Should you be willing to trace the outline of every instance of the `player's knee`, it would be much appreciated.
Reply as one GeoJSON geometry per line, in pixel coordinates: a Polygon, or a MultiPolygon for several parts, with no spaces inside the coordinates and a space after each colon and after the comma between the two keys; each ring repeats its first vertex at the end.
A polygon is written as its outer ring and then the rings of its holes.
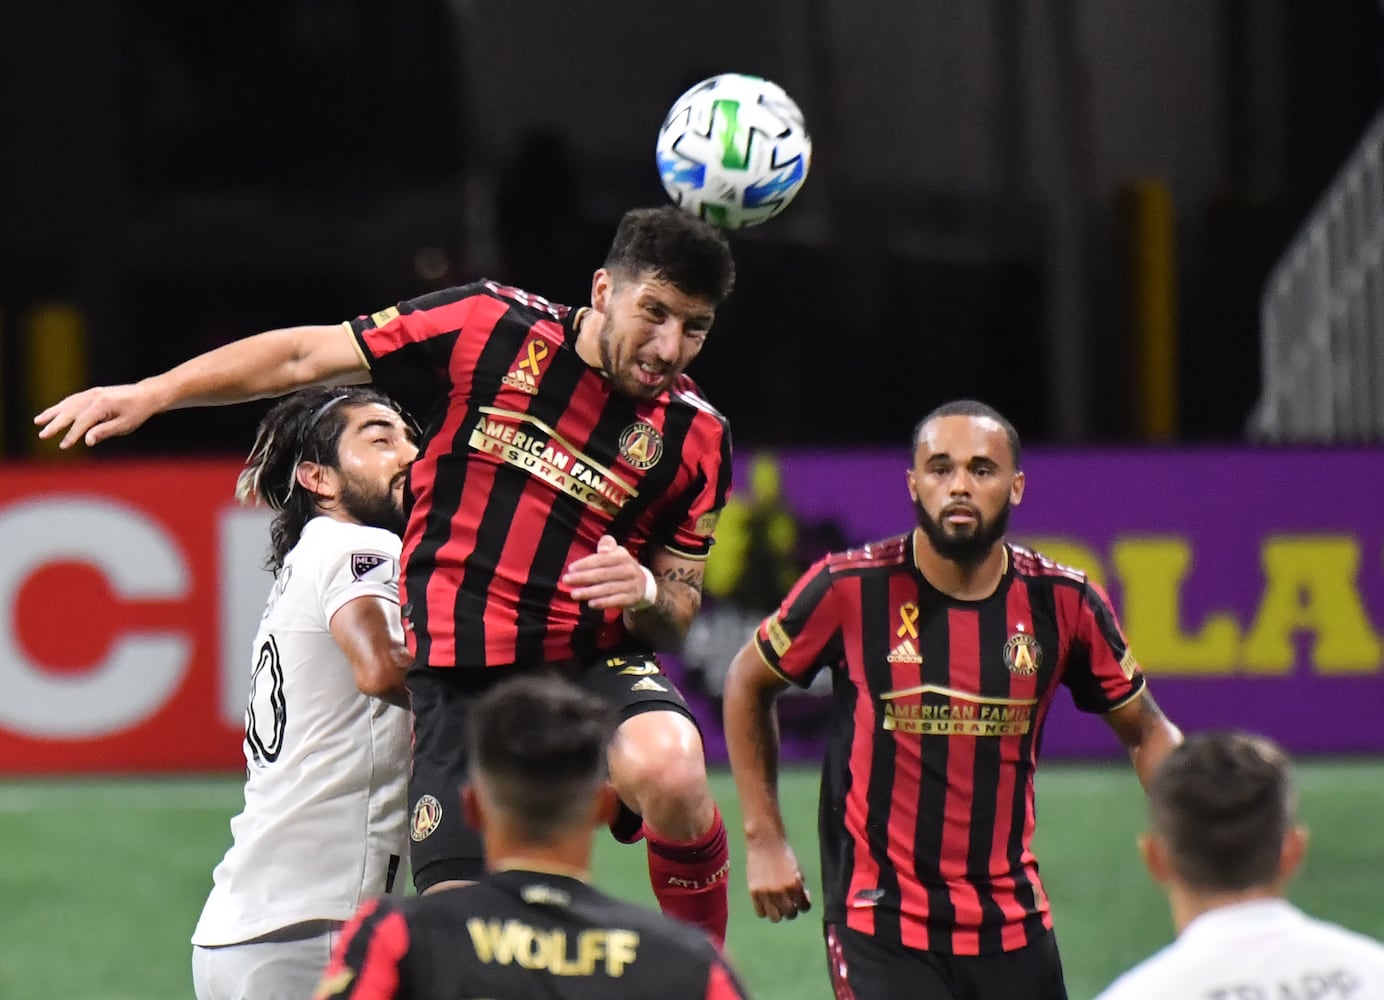
{"type": "Polygon", "coordinates": [[[620,728],[610,750],[610,766],[612,779],[626,801],[634,800],[640,812],[648,819],[661,812],[697,809],[708,797],[706,768],[701,740],[695,726],[681,716],[670,713],[647,713],[627,720],[620,728]]]}

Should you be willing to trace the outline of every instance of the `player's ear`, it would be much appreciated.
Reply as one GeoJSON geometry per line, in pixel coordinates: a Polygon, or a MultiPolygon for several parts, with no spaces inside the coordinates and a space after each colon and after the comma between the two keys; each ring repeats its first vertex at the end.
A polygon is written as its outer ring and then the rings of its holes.
{"type": "Polygon", "coordinates": [[[613,784],[607,781],[601,785],[597,792],[596,799],[596,805],[595,826],[609,826],[614,823],[620,814],[621,802],[613,784]]]}
{"type": "Polygon", "coordinates": [[[482,824],[483,808],[476,790],[472,784],[468,782],[461,787],[461,801],[463,816],[468,825],[475,830],[479,830],[483,828],[482,824]]]}
{"type": "Polygon", "coordinates": [[[605,313],[608,309],[613,288],[614,281],[612,273],[609,269],[603,267],[596,270],[593,276],[591,295],[591,306],[597,313],[605,313]]]}
{"type": "Polygon", "coordinates": [[[1026,481],[1025,474],[1021,471],[1017,471],[1011,485],[1010,496],[1010,502],[1013,506],[1017,506],[1021,504],[1024,492],[1026,481]]]}
{"type": "Polygon", "coordinates": [[[1292,877],[1300,866],[1306,853],[1309,837],[1307,828],[1302,825],[1297,825],[1290,828],[1285,835],[1281,851],[1279,869],[1279,877],[1285,880],[1292,877]]]}
{"type": "Polygon", "coordinates": [[[303,489],[319,498],[332,498],[335,494],[335,485],[332,478],[334,471],[329,467],[313,461],[301,461],[295,471],[295,476],[298,483],[303,489]]]}
{"type": "Polygon", "coordinates": [[[1137,846],[1148,870],[1155,881],[1160,884],[1166,884],[1171,878],[1171,866],[1167,855],[1166,848],[1162,841],[1154,835],[1146,833],[1140,835],[1137,839],[1137,846]]]}

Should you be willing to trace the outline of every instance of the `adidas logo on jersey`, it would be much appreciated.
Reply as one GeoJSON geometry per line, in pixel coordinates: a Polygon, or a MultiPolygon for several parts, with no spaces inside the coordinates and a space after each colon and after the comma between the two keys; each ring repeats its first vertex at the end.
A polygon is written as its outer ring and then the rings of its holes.
{"type": "Polygon", "coordinates": [[[522,368],[517,368],[502,378],[502,383],[507,386],[518,390],[530,395],[536,395],[539,391],[534,377],[522,368]]]}
{"type": "Polygon", "coordinates": [[[651,677],[646,677],[631,685],[630,691],[649,691],[666,692],[667,688],[660,684],[651,677]]]}
{"type": "Polygon", "coordinates": [[[886,658],[889,663],[906,663],[921,664],[923,660],[911,638],[906,638],[890,651],[886,658]]]}

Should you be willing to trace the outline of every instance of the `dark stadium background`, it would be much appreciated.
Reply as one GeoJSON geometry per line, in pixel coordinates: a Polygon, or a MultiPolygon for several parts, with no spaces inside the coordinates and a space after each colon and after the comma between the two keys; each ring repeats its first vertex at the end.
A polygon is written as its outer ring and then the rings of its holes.
{"type": "MultiPolygon", "coordinates": [[[[0,324],[4,455],[27,454],[35,393],[26,323],[36,305],[75,303],[85,324],[88,381],[130,380],[265,326],[343,319],[441,284],[485,274],[579,303],[621,209],[663,199],[653,165],[653,137],[669,101],[694,80],[731,68],[774,78],[802,104],[817,145],[813,172],[800,198],[782,218],[737,240],[742,282],[694,373],[748,444],[895,444],[924,409],[950,396],[978,394],[1008,412],[1031,441],[1139,441],[1150,435],[1138,415],[1128,196],[1150,179],[1171,194],[1175,221],[1176,441],[1239,440],[1258,389],[1257,300],[1264,273],[1351,147],[1381,96],[1381,10],[1374,0],[1061,0],[915,4],[884,0],[715,0],[693,6],[620,0],[575,5],[532,0],[286,0],[188,4],[157,0],[17,0],[0,5],[0,324]]],[[[167,416],[111,451],[241,451],[260,408],[167,416]]]]}

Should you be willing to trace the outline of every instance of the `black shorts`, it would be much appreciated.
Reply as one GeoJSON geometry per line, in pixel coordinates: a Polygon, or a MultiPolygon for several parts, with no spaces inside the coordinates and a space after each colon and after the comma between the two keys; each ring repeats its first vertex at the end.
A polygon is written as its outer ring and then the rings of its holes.
{"type": "MultiPolygon", "coordinates": [[[[530,671],[525,668],[434,668],[416,665],[408,671],[407,684],[413,716],[413,752],[409,788],[409,828],[413,880],[418,892],[445,880],[475,880],[485,870],[479,834],[466,823],[461,811],[459,791],[466,778],[467,716],[471,703],[498,683],[530,671]]],[[[680,692],[664,674],[651,653],[604,655],[586,667],[574,663],[540,668],[560,673],[585,690],[617,707],[621,722],[648,711],[672,711],[697,723],[680,692]]],[[[612,828],[620,839],[629,839],[642,821],[626,808],[612,828]]]]}
{"type": "Polygon", "coordinates": [[[836,1000],[1066,1000],[1067,996],[1055,935],[1049,932],[1035,942],[1014,951],[976,956],[964,956],[921,951],[864,934],[840,924],[826,924],[825,929],[828,967],[836,1000]]]}

